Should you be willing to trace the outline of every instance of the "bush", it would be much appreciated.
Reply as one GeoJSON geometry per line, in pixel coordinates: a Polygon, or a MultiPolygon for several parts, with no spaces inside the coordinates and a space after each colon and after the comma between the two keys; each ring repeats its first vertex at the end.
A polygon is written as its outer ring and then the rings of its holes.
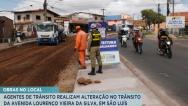
{"type": "Polygon", "coordinates": [[[143,34],[146,35],[153,35],[155,33],[151,31],[145,31],[147,30],[143,31],[143,34]]]}

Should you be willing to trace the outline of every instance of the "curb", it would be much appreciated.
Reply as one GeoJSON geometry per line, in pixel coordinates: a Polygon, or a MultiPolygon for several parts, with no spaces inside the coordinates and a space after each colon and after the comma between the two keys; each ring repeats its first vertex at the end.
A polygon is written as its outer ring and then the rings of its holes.
{"type": "Polygon", "coordinates": [[[163,105],[170,106],[187,106],[182,102],[180,101],[182,100],[178,100],[169,96],[170,95],[167,95],[165,91],[161,90],[162,88],[155,84],[148,78],[137,68],[130,62],[124,57],[121,54],[120,57],[121,60],[128,68],[134,75],[136,75],[137,78],[146,85],[146,87],[150,89],[163,103],[166,103],[163,105]]]}
{"type": "Polygon", "coordinates": [[[35,39],[33,40],[29,40],[21,43],[17,43],[12,46],[12,47],[21,45],[31,43],[38,41],[35,39]]]}
{"type": "MultiPolygon", "coordinates": [[[[1,51],[12,48],[18,46],[30,43],[36,42],[37,40],[35,38],[34,40],[30,40],[20,43],[12,44],[14,45],[10,46],[0,49],[0,51],[1,51]]],[[[8,43],[7,44],[8,46],[8,43]]]]}

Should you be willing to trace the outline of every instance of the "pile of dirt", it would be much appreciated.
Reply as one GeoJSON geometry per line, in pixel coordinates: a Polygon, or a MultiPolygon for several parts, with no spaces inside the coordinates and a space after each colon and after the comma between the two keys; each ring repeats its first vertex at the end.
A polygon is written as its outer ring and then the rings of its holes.
{"type": "Polygon", "coordinates": [[[66,92],[70,93],[68,92],[73,92],[74,88],[74,86],[76,79],[78,71],[78,62],[75,60],[77,59],[75,55],[75,54],[70,58],[69,62],[65,68],[66,69],[61,70],[61,73],[59,75],[59,80],[57,84],[57,85],[60,89],[61,92],[66,92]]]}
{"type": "Polygon", "coordinates": [[[77,83],[81,85],[88,85],[94,83],[101,83],[101,81],[97,80],[93,80],[82,77],[81,77],[77,79],[77,83]]]}

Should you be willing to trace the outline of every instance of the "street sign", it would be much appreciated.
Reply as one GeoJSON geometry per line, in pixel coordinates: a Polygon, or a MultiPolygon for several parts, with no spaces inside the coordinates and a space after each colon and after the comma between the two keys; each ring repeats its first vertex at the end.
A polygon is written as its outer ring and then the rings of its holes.
{"type": "Polygon", "coordinates": [[[114,64],[120,63],[119,52],[118,48],[117,39],[103,39],[101,42],[100,48],[102,60],[103,65],[114,64]]]}
{"type": "Polygon", "coordinates": [[[166,18],[166,28],[185,28],[185,16],[169,16],[167,17],[166,18]]]}

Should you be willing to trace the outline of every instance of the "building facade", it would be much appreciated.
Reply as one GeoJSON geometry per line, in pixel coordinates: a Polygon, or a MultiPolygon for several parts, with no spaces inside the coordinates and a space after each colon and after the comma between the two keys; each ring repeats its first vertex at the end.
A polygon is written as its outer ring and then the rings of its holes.
{"type": "Polygon", "coordinates": [[[114,15],[106,16],[105,19],[107,21],[109,29],[108,27],[108,30],[113,31],[119,31],[122,25],[133,26],[133,19],[130,15],[124,14],[120,14],[122,15],[114,15]]]}
{"type": "Polygon", "coordinates": [[[145,20],[134,20],[133,23],[134,26],[137,27],[146,27],[146,23],[145,20]]]}
{"type": "Polygon", "coordinates": [[[44,10],[42,9],[37,9],[39,10],[35,10],[19,11],[15,11],[14,14],[14,19],[15,29],[18,31],[24,32],[26,35],[27,36],[31,36],[35,33],[33,33],[34,28],[33,26],[38,23],[40,23],[46,21],[50,21],[54,22],[55,21],[55,17],[59,16],[58,14],[52,11],[48,10],[47,9],[46,18],[44,15],[44,10]]]}
{"type": "Polygon", "coordinates": [[[71,14],[67,16],[69,20],[69,31],[71,32],[75,32],[75,26],[79,25],[79,26],[83,27],[81,28],[87,32],[88,32],[88,26],[89,22],[102,22],[103,20],[103,15],[89,13],[83,12],[78,12],[71,14]]]}
{"type": "Polygon", "coordinates": [[[13,24],[13,20],[10,19],[4,16],[0,16],[0,42],[4,42],[8,40],[7,39],[12,37],[13,35],[13,28],[14,30],[13,24]]]}
{"type": "Polygon", "coordinates": [[[109,16],[106,16],[105,19],[107,22],[108,26],[108,30],[111,31],[117,31],[118,30],[118,26],[122,24],[123,22],[121,19],[121,15],[113,15],[109,16]]]}

